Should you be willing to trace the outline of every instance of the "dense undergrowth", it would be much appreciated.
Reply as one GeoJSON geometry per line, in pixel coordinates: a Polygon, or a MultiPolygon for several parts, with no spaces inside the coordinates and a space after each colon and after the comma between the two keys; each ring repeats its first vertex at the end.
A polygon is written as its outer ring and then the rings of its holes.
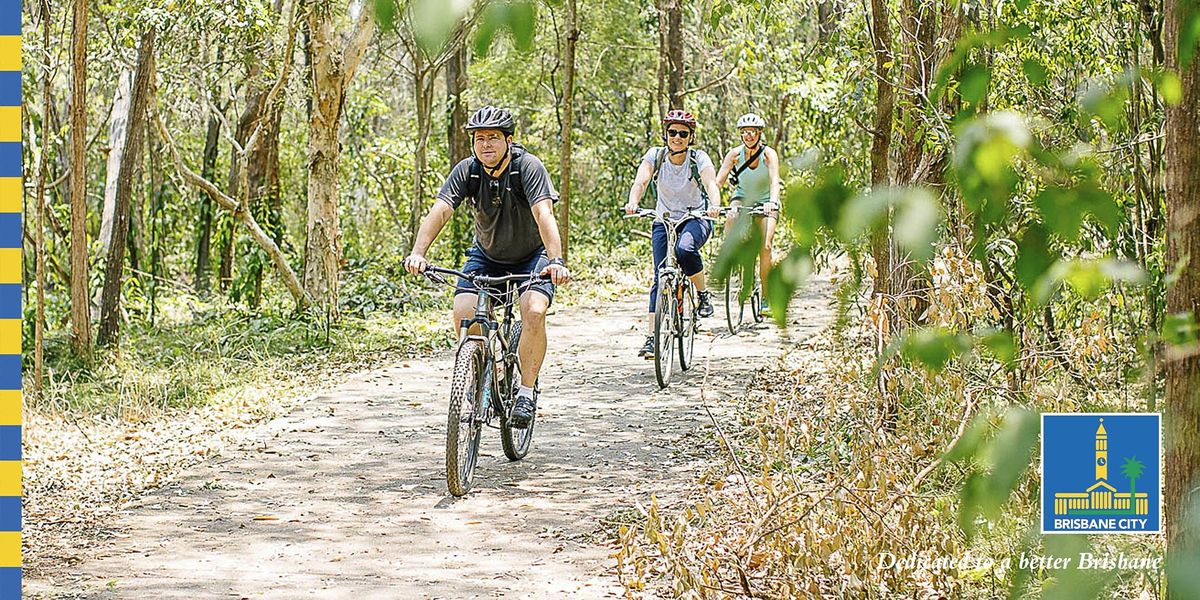
{"type": "MultiPolygon", "coordinates": [[[[657,497],[617,532],[619,573],[632,598],[996,598],[1000,597],[1159,598],[1162,589],[1161,536],[1040,536],[1038,529],[1039,483],[1037,459],[999,442],[978,453],[963,450],[979,432],[1001,439],[1011,430],[1011,408],[1039,412],[1147,410],[1147,384],[1136,370],[1117,368],[1139,360],[1134,336],[1121,334],[1124,314],[1109,308],[1125,302],[1121,288],[1074,306],[1083,322],[1065,329],[1056,345],[1048,343],[1041,328],[1023,332],[1023,344],[1012,361],[1001,361],[982,348],[952,359],[939,372],[901,356],[879,368],[875,338],[880,313],[848,278],[843,282],[843,317],[819,335],[800,341],[775,365],[757,373],[745,395],[724,408],[722,456],[685,497],[657,497]],[[976,471],[1011,470],[1017,478],[1010,497],[995,513],[963,511],[971,503],[964,486],[976,471]],[[1036,556],[1077,556],[1081,553],[1150,560],[1150,568],[1054,569],[1028,562],[1036,556]],[[951,568],[935,560],[967,560],[951,568]],[[1084,372],[1086,387],[1075,381],[1084,372]]],[[[929,325],[954,329],[964,315],[989,312],[983,288],[975,284],[970,262],[946,249],[934,262],[929,325]]]]}

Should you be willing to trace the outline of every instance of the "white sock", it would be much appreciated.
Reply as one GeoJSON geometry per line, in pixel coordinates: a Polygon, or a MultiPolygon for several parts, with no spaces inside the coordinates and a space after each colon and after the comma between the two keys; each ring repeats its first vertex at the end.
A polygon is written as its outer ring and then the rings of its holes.
{"type": "Polygon", "coordinates": [[[521,385],[518,390],[517,396],[521,398],[521,396],[532,399],[533,397],[533,388],[521,385]]]}

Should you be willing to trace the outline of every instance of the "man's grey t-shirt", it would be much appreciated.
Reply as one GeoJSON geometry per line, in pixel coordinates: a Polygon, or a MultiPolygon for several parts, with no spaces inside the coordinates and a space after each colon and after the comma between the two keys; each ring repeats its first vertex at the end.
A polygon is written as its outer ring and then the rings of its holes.
{"type": "MultiPolygon", "coordinates": [[[[700,187],[702,183],[691,178],[691,165],[692,155],[690,151],[681,165],[674,165],[664,153],[657,184],[656,212],[665,212],[674,218],[690,210],[705,208],[700,187]]],[[[697,174],[708,168],[713,168],[713,162],[703,150],[694,150],[697,174]]],[[[651,147],[643,157],[642,161],[649,164],[652,168],[662,147],[651,147]]]]}
{"type": "Polygon", "coordinates": [[[472,157],[460,161],[451,171],[437,196],[456,209],[466,199],[475,210],[475,243],[489,259],[502,264],[521,264],[543,250],[542,240],[531,209],[534,204],[548,199],[556,203],[559,197],[542,162],[536,156],[524,151],[506,170],[493,178],[481,167],[478,193],[474,199],[465,198],[471,173],[472,157]],[[498,190],[499,194],[493,194],[493,189],[498,190]]]}

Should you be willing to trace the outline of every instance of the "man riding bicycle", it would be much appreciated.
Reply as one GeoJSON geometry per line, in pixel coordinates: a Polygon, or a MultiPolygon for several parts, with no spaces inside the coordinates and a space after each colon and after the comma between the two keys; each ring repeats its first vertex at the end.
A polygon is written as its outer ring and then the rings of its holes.
{"type": "MultiPolygon", "coordinates": [[[[412,274],[423,273],[429,264],[424,254],[464,199],[474,208],[475,237],[461,272],[489,276],[500,276],[518,273],[534,273],[550,279],[534,279],[525,285],[519,300],[523,328],[518,347],[521,369],[521,382],[511,416],[514,427],[525,428],[534,418],[537,400],[534,389],[546,350],[545,315],[553,299],[556,285],[567,283],[571,277],[564,261],[553,205],[559,198],[542,161],[511,140],[516,127],[511,112],[486,105],[471,116],[465,128],[473,137],[473,156],[463,159],[454,167],[437,195],[437,199],[422,222],[411,253],[404,261],[405,268],[412,274]]],[[[452,327],[457,331],[461,323],[474,315],[478,291],[472,282],[460,278],[455,291],[452,327]]]]}
{"type": "MultiPolygon", "coordinates": [[[[772,247],[780,202],[780,172],[777,152],[763,143],[762,136],[766,123],[762,117],[754,113],[749,113],[740,117],[737,123],[742,144],[728,151],[716,178],[719,186],[725,185],[726,181],[736,186],[730,206],[740,206],[744,203],[749,208],[764,207],[767,214],[761,220],[764,243],[760,251],[759,264],[760,281],[763,289],[760,312],[768,312],[766,288],[767,274],[772,264],[772,247]]],[[[726,222],[727,233],[731,221],[726,222]]]]}
{"type": "MultiPolygon", "coordinates": [[[[664,146],[650,148],[642,158],[624,210],[628,214],[635,214],[648,185],[654,185],[656,198],[656,211],[677,217],[692,210],[707,210],[712,217],[719,214],[719,193],[712,161],[705,152],[690,147],[698,124],[691,113],[681,110],[671,110],[662,118],[664,146]],[[711,206],[710,199],[716,200],[711,206]]],[[[714,311],[706,285],[700,250],[712,234],[712,224],[702,219],[688,219],[679,226],[677,243],[673,250],[684,275],[688,276],[698,291],[698,312],[701,317],[710,317],[714,311]]],[[[656,222],[651,230],[655,276],[650,291],[648,320],[650,332],[638,356],[654,359],[655,347],[653,338],[659,270],[667,251],[667,233],[662,223],[656,222]]]]}

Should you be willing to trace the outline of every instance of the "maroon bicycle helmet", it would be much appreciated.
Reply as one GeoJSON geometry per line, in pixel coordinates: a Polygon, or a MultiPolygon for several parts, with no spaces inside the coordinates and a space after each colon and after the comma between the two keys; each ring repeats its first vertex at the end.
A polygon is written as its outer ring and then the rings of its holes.
{"type": "Polygon", "coordinates": [[[680,109],[674,109],[667,112],[662,121],[664,128],[672,124],[682,124],[688,127],[693,133],[698,125],[697,121],[691,113],[680,109]]]}

